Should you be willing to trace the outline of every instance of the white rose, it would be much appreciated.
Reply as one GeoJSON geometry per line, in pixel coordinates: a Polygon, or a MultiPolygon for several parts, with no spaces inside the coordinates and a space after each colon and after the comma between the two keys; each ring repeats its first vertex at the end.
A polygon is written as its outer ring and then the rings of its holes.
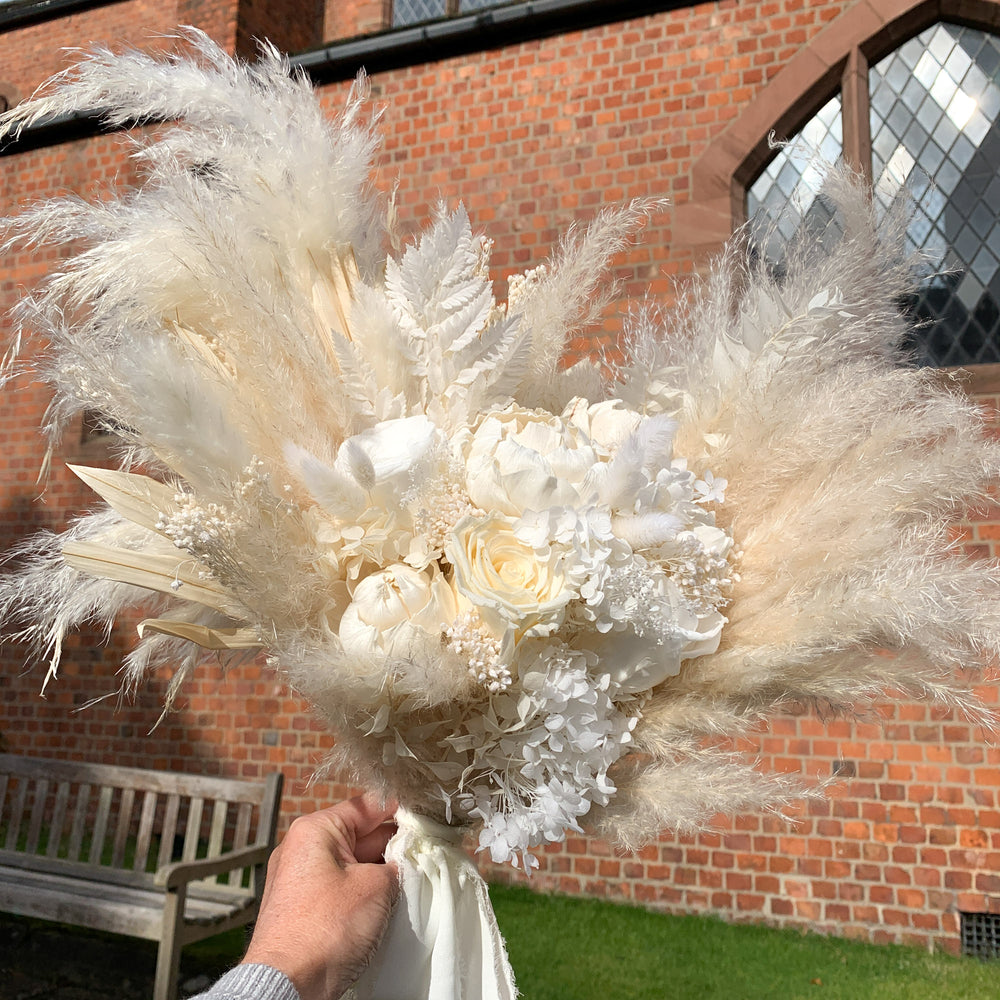
{"type": "Polygon", "coordinates": [[[516,536],[512,520],[497,513],[483,518],[467,515],[454,527],[446,547],[445,556],[454,568],[454,583],[459,595],[472,603],[486,626],[499,637],[512,627],[519,637],[550,635],[563,623],[567,603],[577,595],[566,560],[568,553],[555,546],[539,552],[516,536]]]}
{"type": "Polygon", "coordinates": [[[585,482],[590,471],[599,459],[587,436],[578,428],[546,412],[523,408],[513,405],[485,417],[471,437],[460,441],[464,454],[468,492],[473,502],[484,510],[516,517],[526,511],[541,511],[551,507],[580,506],[583,497],[589,492],[585,482]]]}
{"type": "Polygon", "coordinates": [[[379,652],[388,655],[405,655],[408,647],[416,640],[422,640],[447,628],[454,620],[457,614],[455,595],[441,573],[435,569],[432,575],[401,564],[396,564],[363,578],[354,589],[353,600],[344,613],[339,626],[339,635],[346,652],[364,656],[379,652]]]}

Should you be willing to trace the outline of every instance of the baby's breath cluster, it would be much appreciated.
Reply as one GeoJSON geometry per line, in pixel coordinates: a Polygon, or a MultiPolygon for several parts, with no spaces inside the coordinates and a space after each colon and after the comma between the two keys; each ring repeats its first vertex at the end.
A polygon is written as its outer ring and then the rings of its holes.
{"type": "Polygon", "coordinates": [[[505,692],[513,683],[509,665],[504,663],[501,657],[501,640],[486,630],[477,611],[469,609],[457,617],[446,630],[445,635],[448,641],[448,649],[463,658],[468,663],[468,673],[491,695],[505,692]]]}
{"type": "Polygon", "coordinates": [[[218,556],[231,548],[235,524],[227,508],[215,503],[201,504],[192,493],[179,492],[174,495],[174,509],[169,513],[162,513],[156,523],[156,528],[173,541],[176,547],[184,550],[197,559],[211,565],[218,562],[218,556]]]}
{"type": "Polygon", "coordinates": [[[425,541],[429,550],[441,554],[455,525],[467,515],[484,516],[485,512],[472,503],[464,486],[456,481],[443,482],[422,500],[415,518],[415,533],[425,541]]]}
{"type": "Polygon", "coordinates": [[[679,539],[677,546],[679,552],[664,559],[664,564],[686,600],[701,615],[726,605],[731,594],[733,585],[739,578],[734,568],[740,552],[730,547],[725,553],[709,549],[694,534],[679,539]]]}

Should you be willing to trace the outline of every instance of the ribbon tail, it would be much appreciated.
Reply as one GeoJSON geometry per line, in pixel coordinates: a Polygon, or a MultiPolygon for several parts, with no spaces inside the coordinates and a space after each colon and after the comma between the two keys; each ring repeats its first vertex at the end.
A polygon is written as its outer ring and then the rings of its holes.
{"type": "Polygon", "coordinates": [[[352,991],[353,1000],[516,1000],[518,995],[512,971],[485,884],[476,867],[460,845],[460,833],[402,810],[396,816],[399,829],[387,848],[386,857],[400,867],[402,892],[382,942],[370,965],[352,991]]]}

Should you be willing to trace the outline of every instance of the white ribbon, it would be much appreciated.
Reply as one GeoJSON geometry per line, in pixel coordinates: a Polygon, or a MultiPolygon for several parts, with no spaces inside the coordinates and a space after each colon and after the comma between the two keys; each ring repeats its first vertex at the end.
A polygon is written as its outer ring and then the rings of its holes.
{"type": "Polygon", "coordinates": [[[518,995],[506,951],[482,876],[460,844],[464,831],[438,823],[400,808],[395,817],[399,829],[387,846],[385,858],[399,865],[402,891],[385,936],[373,960],[352,991],[354,1000],[516,1000],[518,995]]]}

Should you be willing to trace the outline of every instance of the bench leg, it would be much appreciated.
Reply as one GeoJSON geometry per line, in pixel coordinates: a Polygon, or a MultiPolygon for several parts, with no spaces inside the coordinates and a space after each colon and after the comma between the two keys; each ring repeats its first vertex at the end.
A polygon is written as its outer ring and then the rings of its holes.
{"type": "Polygon", "coordinates": [[[166,891],[162,933],[158,951],[153,1000],[176,1000],[179,974],[179,966],[181,947],[179,941],[178,931],[182,923],[185,893],[183,887],[178,891],[166,891]]]}

